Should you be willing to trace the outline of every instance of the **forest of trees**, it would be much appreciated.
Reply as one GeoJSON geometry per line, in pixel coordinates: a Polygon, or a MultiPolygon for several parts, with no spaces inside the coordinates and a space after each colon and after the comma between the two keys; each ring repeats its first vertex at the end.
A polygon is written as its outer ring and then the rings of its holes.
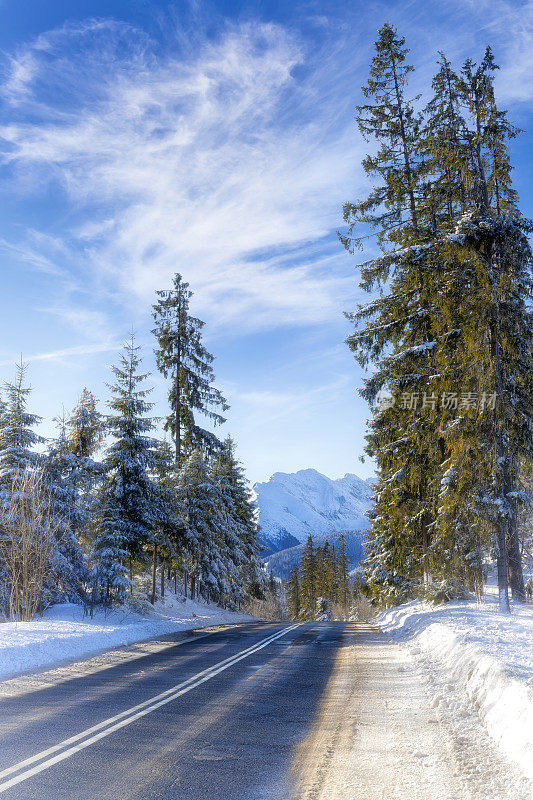
{"type": "Polygon", "coordinates": [[[361,394],[374,406],[365,448],[376,462],[377,482],[364,571],[366,590],[376,603],[389,605],[423,594],[481,591],[487,565],[496,560],[501,611],[509,611],[509,586],[516,601],[525,600],[522,561],[526,528],[518,523],[529,499],[526,480],[531,468],[532,355],[531,276],[532,254],[528,239],[533,223],[520,215],[507,144],[519,133],[497,102],[493,85],[497,67],[489,47],[479,65],[469,59],[457,70],[441,52],[428,101],[409,95],[408,81],[412,71],[404,41],[388,23],[379,32],[361,107],[356,108],[359,129],[372,148],[362,164],[374,187],[367,197],[345,204],[341,241],[351,253],[365,245],[371,257],[361,266],[362,288],[374,297],[349,316],[356,328],[347,341],[360,365],[372,367],[361,394]]]}
{"type": "Polygon", "coordinates": [[[233,609],[249,599],[260,598],[268,582],[259,557],[258,526],[246,479],[230,437],[222,441],[198,424],[198,414],[217,425],[223,422],[228,405],[214,384],[213,357],[202,344],[203,322],[189,314],[190,289],[177,274],[171,290],[159,292],[153,310],[156,365],[168,382],[169,413],[164,423],[172,441],[156,439],[157,421],[151,414],[149,374],[143,372],[139,347],[132,333],[112,371],[107,415],[100,413],[95,396],[85,388],[72,414],[56,419],[58,433],[55,441],[45,441],[35,430],[41,418],[29,411],[30,391],[26,382],[26,367],[20,362],[15,382],[5,384],[0,407],[0,611],[17,619],[29,619],[51,603],[67,599],[84,604],[89,612],[97,605],[119,605],[136,586],[147,592],[151,602],[179,583],[185,592],[233,609]]]}
{"type": "Polygon", "coordinates": [[[292,571],[286,587],[287,603],[287,613],[292,620],[323,618],[346,619],[349,614],[353,592],[357,590],[355,584],[350,581],[344,536],[341,536],[337,545],[327,541],[322,545],[315,546],[311,535],[309,535],[300,560],[292,571]]]}

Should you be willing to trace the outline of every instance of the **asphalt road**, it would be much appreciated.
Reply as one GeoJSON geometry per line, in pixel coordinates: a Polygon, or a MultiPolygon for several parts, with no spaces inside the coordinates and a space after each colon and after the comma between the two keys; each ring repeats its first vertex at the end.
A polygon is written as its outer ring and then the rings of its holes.
{"type": "Polygon", "coordinates": [[[193,800],[288,800],[294,792],[294,769],[302,744],[311,731],[341,650],[351,637],[354,625],[338,622],[288,624],[250,623],[216,632],[174,645],[160,652],[19,696],[0,700],[0,800],[193,800]]]}

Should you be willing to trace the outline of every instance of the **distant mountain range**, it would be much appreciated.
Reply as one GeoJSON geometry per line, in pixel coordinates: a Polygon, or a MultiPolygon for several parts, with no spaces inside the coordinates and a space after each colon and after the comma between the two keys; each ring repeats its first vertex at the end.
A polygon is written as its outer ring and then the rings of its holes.
{"type": "Polygon", "coordinates": [[[369,523],[366,515],[371,506],[370,496],[372,489],[372,480],[363,480],[352,473],[336,480],[330,479],[314,469],[306,469],[293,473],[275,473],[267,482],[257,483],[253,487],[258,507],[262,542],[265,548],[264,556],[294,547],[304,542],[310,533],[314,538],[324,537],[337,531],[358,532],[359,543],[369,523]]]}

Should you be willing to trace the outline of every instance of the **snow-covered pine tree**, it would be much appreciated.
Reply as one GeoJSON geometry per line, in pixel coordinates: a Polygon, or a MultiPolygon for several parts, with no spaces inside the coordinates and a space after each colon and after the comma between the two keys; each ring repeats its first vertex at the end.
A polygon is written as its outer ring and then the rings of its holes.
{"type": "Polygon", "coordinates": [[[477,529],[488,526],[492,532],[497,558],[501,611],[509,611],[507,583],[509,577],[514,599],[524,600],[524,591],[517,519],[517,502],[521,496],[520,469],[522,460],[530,457],[533,442],[531,425],[532,321],[527,305],[532,293],[531,268],[533,259],[528,237],[533,229],[533,224],[519,215],[517,197],[511,183],[511,166],[506,145],[517,133],[496,104],[493,85],[496,66],[489,47],[479,67],[468,59],[458,81],[458,92],[467,120],[462,146],[468,196],[467,210],[456,220],[454,229],[445,236],[452,256],[470,280],[461,296],[451,295],[448,303],[458,304],[462,312],[461,346],[456,361],[457,373],[462,382],[488,401],[458,428],[454,428],[448,439],[450,452],[448,470],[450,478],[446,501],[469,507],[477,529]],[[476,471],[468,473],[463,467],[473,463],[476,471]]]}
{"type": "Polygon", "coordinates": [[[105,434],[105,422],[97,407],[97,401],[93,393],[85,387],[82,392],[78,401],[67,422],[67,431],[66,435],[70,451],[79,458],[93,458],[103,443],[105,434]]]}
{"type": "Polygon", "coordinates": [[[214,497],[215,501],[214,512],[214,526],[217,530],[219,543],[218,550],[224,567],[219,600],[223,605],[239,603],[244,599],[244,569],[248,561],[244,548],[246,532],[238,515],[228,476],[226,464],[220,458],[215,458],[209,470],[209,477],[217,491],[214,497]]]}
{"type": "Polygon", "coordinates": [[[160,562],[162,595],[164,595],[165,580],[164,576],[165,568],[184,569],[183,563],[187,541],[187,525],[186,527],[183,489],[179,486],[179,474],[174,459],[174,452],[167,440],[158,443],[157,454],[158,458],[153,475],[156,491],[154,502],[154,509],[156,521],[156,534],[152,557],[152,578],[151,601],[155,603],[156,589],[156,573],[158,557],[160,562]]]}
{"type": "Polygon", "coordinates": [[[531,452],[530,406],[531,320],[524,303],[531,293],[531,254],[527,240],[532,225],[518,214],[506,143],[516,132],[495,104],[493,86],[494,61],[489,49],[479,68],[469,60],[458,77],[442,54],[424,127],[414,128],[410,151],[419,153],[418,170],[399,171],[398,154],[406,155],[400,110],[394,75],[397,58],[387,26],[381,31],[367,92],[384,91],[385,98],[376,95],[376,114],[362,131],[396,144],[396,154],[382,146],[373,160],[365,162],[383,182],[367,201],[345,207],[345,220],[352,225],[343,239],[346,247],[353,245],[353,224],[365,222],[376,227],[384,255],[363,266],[363,288],[382,287],[378,298],[352,316],[358,328],[348,342],[362,365],[372,361],[377,368],[362,392],[371,402],[381,387],[407,399],[380,407],[370,425],[368,452],[376,457],[378,472],[372,530],[367,549],[367,580],[371,590],[382,602],[395,602],[409,595],[420,579],[420,565],[424,577],[458,578],[468,585],[480,585],[483,558],[492,537],[496,545],[502,610],[508,608],[506,582],[508,572],[516,599],[523,597],[516,519],[517,499],[522,496],[517,477],[521,461],[531,452]],[[457,404],[457,397],[498,398],[494,405],[457,404]],[[388,204],[397,204],[396,216],[387,217],[388,204]],[[396,164],[389,187],[387,169],[396,164]],[[397,188],[403,186],[403,206],[397,188]],[[389,63],[382,58],[389,47],[389,63]]]}
{"type": "Polygon", "coordinates": [[[217,410],[225,411],[228,407],[220,391],[214,386],[213,357],[207,350],[202,341],[202,332],[205,322],[189,314],[189,301],[193,294],[180,275],[176,273],[172,289],[157,291],[159,299],[153,307],[153,317],[156,325],[153,331],[158,344],[155,354],[158,368],[165,378],[171,378],[168,396],[170,411],[165,423],[165,430],[169,430],[174,440],[176,465],[181,466],[182,457],[187,455],[194,449],[200,447],[209,456],[220,446],[215,435],[197,424],[195,414],[200,413],[216,425],[226,421],[217,410]]]}
{"type": "Polygon", "coordinates": [[[193,599],[200,583],[202,593],[208,596],[208,599],[218,600],[227,588],[227,564],[223,560],[227,556],[223,525],[226,520],[221,504],[220,492],[213,480],[201,451],[197,448],[188,457],[180,470],[179,483],[184,495],[184,506],[188,537],[186,562],[191,582],[191,595],[193,599]]]}
{"type": "Polygon", "coordinates": [[[86,559],[76,535],[80,528],[88,522],[89,513],[82,501],[81,488],[84,482],[85,466],[84,460],[78,458],[70,449],[67,437],[67,422],[63,413],[62,418],[56,418],[59,434],[57,438],[51,442],[45,455],[42,459],[43,475],[43,483],[50,497],[50,509],[54,519],[53,527],[58,543],[54,573],[56,585],[50,588],[52,594],[66,595],[71,599],[86,599],[86,587],[89,577],[86,559]]]}
{"type": "MultiPolygon", "coordinates": [[[[4,396],[0,408],[0,503],[6,507],[10,504],[13,486],[25,486],[23,475],[25,471],[36,467],[39,462],[39,455],[34,449],[36,445],[43,443],[44,439],[35,432],[34,428],[40,421],[40,417],[27,411],[27,402],[31,389],[25,385],[26,366],[21,359],[16,368],[16,381],[4,384],[4,396]]],[[[9,599],[8,578],[6,564],[0,562],[0,603],[5,613],[9,613],[10,603],[9,599]]]]}
{"type": "Polygon", "coordinates": [[[434,298],[434,276],[425,252],[434,224],[428,200],[429,188],[419,144],[421,120],[414,110],[413,101],[406,97],[408,75],[414,69],[407,64],[405,42],[387,23],[380,31],[370,69],[370,76],[362,91],[370,102],[358,108],[357,120],[362,134],[380,144],[376,154],[365,158],[362,166],[377,182],[367,199],[344,205],[344,217],[349,229],[339,238],[351,253],[369,235],[376,235],[382,253],[361,266],[362,288],[367,291],[378,290],[379,296],[349,316],[357,328],[347,342],[362,367],[373,364],[373,374],[365,383],[362,394],[372,405],[381,390],[391,391],[396,402],[378,407],[370,424],[367,452],[376,459],[378,477],[372,526],[368,549],[367,579],[377,597],[398,599],[429,574],[429,564],[434,462],[434,432],[429,408],[421,408],[431,372],[431,354],[435,344],[431,321],[434,298]],[[355,229],[362,225],[362,234],[355,229]]]}
{"type": "Polygon", "coordinates": [[[317,583],[316,562],[315,549],[312,537],[313,536],[309,535],[303,550],[299,565],[299,580],[300,604],[304,618],[310,619],[314,619],[316,614],[316,609],[317,593],[316,589],[317,583]]]}
{"type": "Polygon", "coordinates": [[[38,415],[27,411],[27,401],[32,389],[25,385],[26,366],[22,360],[17,366],[16,379],[13,383],[4,384],[5,402],[0,419],[0,502],[3,501],[14,477],[18,476],[27,469],[36,466],[40,459],[40,455],[34,449],[36,445],[44,443],[43,437],[36,433],[34,429],[41,419],[38,415]]]}
{"type": "Polygon", "coordinates": [[[96,567],[99,600],[105,602],[120,601],[130,582],[127,576],[127,559],[141,557],[145,546],[154,542],[154,530],[157,520],[157,489],[151,476],[159,461],[156,441],[149,436],[155,425],[154,418],[147,416],[153,405],[146,398],[152,390],[140,387],[149,375],[138,372],[141,361],[133,333],[125,345],[118,366],[111,367],[116,381],[110,386],[112,397],[108,404],[113,413],[107,417],[107,426],[113,437],[113,441],[106,450],[103,465],[105,475],[98,492],[99,509],[97,513],[93,554],[96,567]]]}
{"type": "Polygon", "coordinates": [[[250,488],[242,467],[236,457],[234,442],[229,435],[224,441],[220,450],[215,456],[213,471],[214,476],[232,520],[232,526],[238,539],[235,547],[239,557],[233,559],[239,567],[239,577],[245,595],[250,598],[260,598],[266,586],[266,576],[259,557],[260,549],[259,532],[257,508],[252,499],[250,488]]]}
{"type": "Polygon", "coordinates": [[[105,435],[105,419],[98,410],[96,398],[90,390],[84,388],[77,403],[66,422],[65,438],[68,449],[75,460],[76,466],[71,475],[71,480],[75,482],[77,494],[77,504],[79,516],[73,523],[77,538],[84,547],[89,548],[93,537],[91,522],[96,516],[98,506],[97,497],[97,485],[102,476],[102,466],[95,458],[104,441],[105,435]]]}

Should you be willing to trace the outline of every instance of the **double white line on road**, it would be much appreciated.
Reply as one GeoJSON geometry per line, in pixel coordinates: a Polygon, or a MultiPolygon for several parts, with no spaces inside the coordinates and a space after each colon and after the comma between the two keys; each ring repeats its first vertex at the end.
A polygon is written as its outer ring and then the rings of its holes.
{"type": "Polygon", "coordinates": [[[0,793],[1,793],[62,761],[142,717],[171,702],[261,649],[298,627],[300,622],[262,640],[237,654],[210,667],[181,683],[115,716],[109,718],[64,741],[14,765],[0,772],[0,793]]]}

